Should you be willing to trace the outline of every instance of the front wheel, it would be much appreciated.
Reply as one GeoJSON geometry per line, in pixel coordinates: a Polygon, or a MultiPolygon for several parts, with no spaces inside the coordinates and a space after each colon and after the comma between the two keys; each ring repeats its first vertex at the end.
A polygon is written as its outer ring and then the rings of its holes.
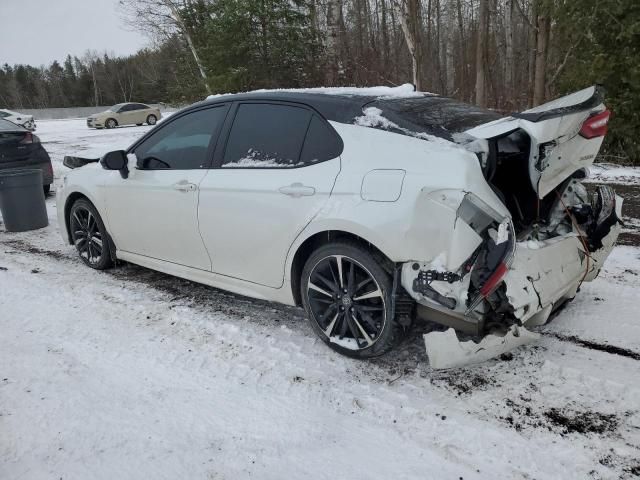
{"type": "Polygon", "coordinates": [[[147,124],[150,125],[155,125],[157,121],[157,117],[156,116],[151,114],[147,118],[147,124]]]}
{"type": "Polygon", "coordinates": [[[112,129],[117,127],[118,125],[117,121],[114,119],[110,119],[112,118],[108,119],[107,119],[105,123],[105,127],[108,129],[112,129]]]}
{"type": "Polygon", "coordinates": [[[98,270],[102,270],[108,268],[113,264],[110,253],[110,240],[100,216],[94,206],[87,199],[79,199],[72,206],[69,215],[69,225],[71,234],[71,238],[77,250],[80,257],[87,266],[98,270]]]}
{"type": "Polygon", "coordinates": [[[355,243],[335,242],[321,247],[314,252],[307,261],[302,273],[301,284],[301,293],[303,304],[315,332],[329,347],[347,356],[358,358],[368,358],[381,355],[392,349],[401,337],[401,328],[394,318],[392,295],[392,283],[389,275],[379,264],[369,251],[355,243]]]}

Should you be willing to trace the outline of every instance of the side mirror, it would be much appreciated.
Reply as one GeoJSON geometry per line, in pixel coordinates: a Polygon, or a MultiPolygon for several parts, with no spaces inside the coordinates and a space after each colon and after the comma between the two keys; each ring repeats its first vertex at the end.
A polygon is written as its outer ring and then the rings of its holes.
{"type": "Polygon", "coordinates": [[[129,171],[128,166],[128,161],[127,156],[125,151],[121,150],[108,152],[101,158],[100,162],[104,169],[111,170],[118,170],[124,179],[128,178],[129,171]]]}

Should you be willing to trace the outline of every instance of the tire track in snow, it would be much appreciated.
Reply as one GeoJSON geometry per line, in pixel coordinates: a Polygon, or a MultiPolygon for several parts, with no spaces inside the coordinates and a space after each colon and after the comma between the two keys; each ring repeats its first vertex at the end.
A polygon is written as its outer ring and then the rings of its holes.
{"type": "MultiPolygon", "coordinates": [[[[173,304],[172,309],[182,305],[172,303],[181,300],[187,300],[183,306],[198,308],[215,307],[218,312],[244,319],[249,313],[254,315],[257,308],[263,313],[258,319],[261,324],[274,322],[295,325],[308,321],[301,309],[240,296],[235,294],[135,265],[121,263],[118,267],[103,272],[121,280],[130,281],[146,285],[172,295],[168,301],[173,304]]],[[[420,351],[423,349],[421,336],[429,330],[422,325],[414,325],[404,345],[400,346],[401,355],[394,351],[386,358],[370,360],[381,365],[387,364],[396,375],[396,379],[401,378],[405,373],[401,367],[396,373],[394,367],[404,366],[401,357],[414,357],[417,353],[415,346],[418,339],[420,351]],[[413,350],[412,355],[407,355],[407,347],[413,350]]],[[[625,357],[640,361],[640,352],[614,345],[582,339],[574,335],[565,335],[560,333],[540,332],[544,335],[588,349],[625,357]]],[[[75,256],[58,251],[40,248],[23,240],[5,240],[0,243],[22,252],[49,257],[57,261],[76,262],[75,256]]],[[[427,356],[422,352],[422,358],[427,356]]]]}

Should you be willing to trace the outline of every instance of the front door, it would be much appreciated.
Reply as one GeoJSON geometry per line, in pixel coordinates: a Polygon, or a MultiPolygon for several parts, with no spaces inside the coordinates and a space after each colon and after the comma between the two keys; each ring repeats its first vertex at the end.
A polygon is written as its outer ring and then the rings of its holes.
{"type": "Polygon", "coordinates": [[[284,267],[289,249],[297,236],[327,202],[340,169],[341,139],[332,127],[316,113],[300,106],[266,103],[240,103],[237,109],[224,151],[217,151],[216,168],[212,169],[200,184],[199,218],[201,235],[211,254],[213,272],[276,288],[283,285],[284,267]]]}
{"type": "Polygon", "coordinates": [[[223,105],[194,111],[171,119],[134,147],[130,153],[130,173],[128,178],[122,179],[117,171],[112,173],[105,185],[109,230],[119,250],[199,269],[211,270],[211,261],[198,230],[198,196],[200,184],[207,172],[220,128],[225,118],[227,107],[223,105]]]}

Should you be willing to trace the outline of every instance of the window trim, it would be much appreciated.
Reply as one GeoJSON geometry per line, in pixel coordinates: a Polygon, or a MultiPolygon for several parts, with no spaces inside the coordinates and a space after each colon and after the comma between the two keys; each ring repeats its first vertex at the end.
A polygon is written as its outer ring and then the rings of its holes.
{"type": "MultiPolygon", "coordinates": [[[[344,150],[344,142],[342,138],[331,124],[326,119],[323,115],[314,108],[307,104],[301,102],[287,101],[251,99],[251,100],[234,101],[232,107],[228,113],[222,134],[224,140],[218,143],[210,169],[231,170],[249,170],[253,171],[276,170],[293,170],[301,168],[306,168],[339,158],[344,150]],[[334,135],[340,146],[338,155],[333,158],[312,163],[295,166],[269,167],[262,167],[258,166],[246,167],[239,166],[233,167],[223,167],[223,161],[232,127],[238,112],[239,107],[244,104],[258,104],[277,105],[302,108],[312,113],[305,132],[305,140],[312,122],[313,115],[317,115],[320,120],[327,126],[334,135]]],[[[299,160],[304,148],[304,140],[298,158],[299,160]]]]}
{"type": "Polygon", "coordinates": [[[228,120],[231,103],[223,102],[225,103],[212,104],[204,105],[198,108],[189,109],[172,115],[165,121],[160,124],[138,140],[126,150],[127,154],[135,154],[135,149],[139,147],[144,142],[161,132],[169,125],[183,117],[196,112],[217,108],[222,108],[227,110],[223,112],[224,118],[213,134],[207,149],[206,160],[202,167],[194,169],[186,169],[146,168],[142,169],[135,166],[136,169],[142,171],[175,171],[198,170],[212,169],[213,155],[217,146],[220,142],[222,136],[225,132],[224,128],[228,120]]]}

